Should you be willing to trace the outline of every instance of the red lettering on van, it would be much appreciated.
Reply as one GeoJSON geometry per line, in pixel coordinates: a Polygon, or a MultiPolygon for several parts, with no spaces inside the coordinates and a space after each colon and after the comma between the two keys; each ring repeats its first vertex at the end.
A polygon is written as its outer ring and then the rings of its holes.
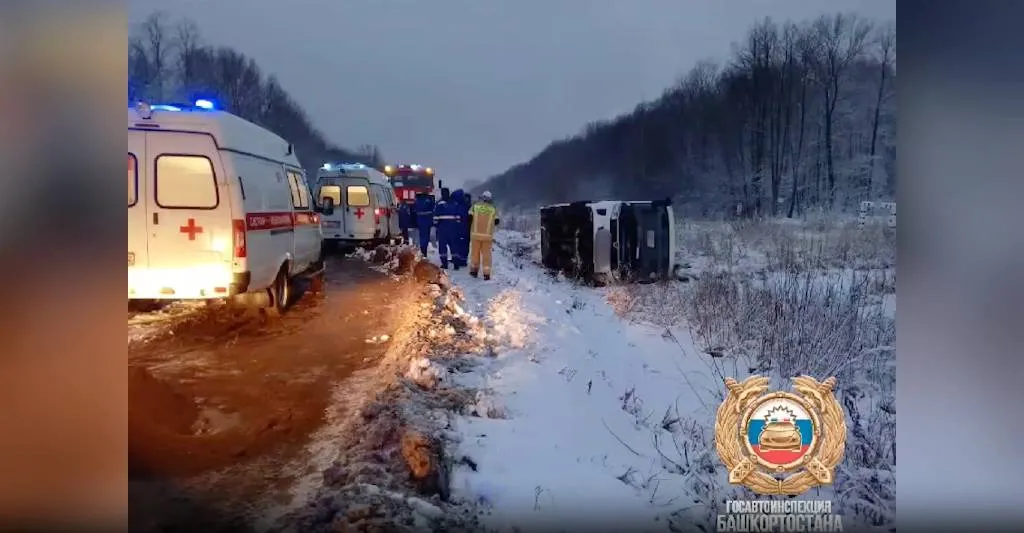
{"type": "Polygon", "coordinates": [[[293,217],[291,212],[268,212],[266,213],[248,213],[246,216],[246,228],[251,231],[269,230],[294,227],[293,217]]]}

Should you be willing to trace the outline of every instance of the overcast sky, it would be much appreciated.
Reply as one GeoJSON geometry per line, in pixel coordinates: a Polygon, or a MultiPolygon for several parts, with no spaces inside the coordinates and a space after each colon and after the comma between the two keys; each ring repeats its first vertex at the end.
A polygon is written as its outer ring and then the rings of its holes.
{"type": "Polygon", "coordinates": [[[777,20],[813,18],[819,14],[846,11],[877,19],[896,19],[896,0],[129,0],[131,23],[136,23],[156,9],[195,20],[208,43],[229,45],[254,58],[266,73],[274,73],[331,141],[351,148],[364,143],[377,144],[390,162],[416,162],[434,166],[453,185],[467,179],[483,179],[531,157],[552,140],[576,133],[588,122],[629,111],[642,100],[655,98],[701,58],[723,59],[752,23],[767,15],[777,20]]]}

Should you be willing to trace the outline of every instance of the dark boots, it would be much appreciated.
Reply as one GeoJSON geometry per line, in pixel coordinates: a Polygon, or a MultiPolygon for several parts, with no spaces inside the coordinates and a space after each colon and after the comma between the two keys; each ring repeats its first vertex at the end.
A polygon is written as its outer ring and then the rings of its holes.
{"type": "MultiPolygon", "coordinates": [[[[472,269],[469,273],[472,277],[477,278],[478,276],[478,272],[473,270],[472,269]]],[[[486,281],[491,279],[491,278],[490,274],[484,274],[482,279],[486,281]]]]}

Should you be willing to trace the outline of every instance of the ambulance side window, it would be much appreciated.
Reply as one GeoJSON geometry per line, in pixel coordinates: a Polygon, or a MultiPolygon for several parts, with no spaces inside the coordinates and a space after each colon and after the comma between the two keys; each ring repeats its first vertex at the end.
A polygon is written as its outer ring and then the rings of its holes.
{"type": "Polygon", "coordinates": [[[135,155],[129,152],[128,155],[128,207],[134,206],[137,202],[137,190],[138,186],[137,179],[137,159],[135,155]]]}
{"type": "Polygon", "coordinates": [[[298,208],[300,203],[300,198],[298,188],[295,179],[294,174],[290,172],[286,172],[286,175],[289,187],[290,195],[293,208],[298,208]]]}
{"type": "Polygon", "coordinates": [[[309,209],[309,202],[308,191],[301,175],[297,173],[289,171],[287,174],[291,193],[293,207],[296,209],[309,209]]]}
{"type": "Polygon", "coordinates": [[[386,199],[386,195],[383,187],[375,185],[374,188],[375,199],[378,207],[385,207],[389,206],[389,202],[386,199]]]}
{"type": "Polygon", "coordinates": [[[311,209],[310,200],[311,196],[309,187],[302,173],[296,172],[295,175],[301,198],[301,205],[302,209],[311,209]]]}
{"type": "Polygon", "coordinates": [[[219,197],[212,160],[204,156],[188,155],[171,155],[166,154],[156,157],[155,196],[157,205],[162,208],[207,209],[215,209],[219,204],[219,197]]]}

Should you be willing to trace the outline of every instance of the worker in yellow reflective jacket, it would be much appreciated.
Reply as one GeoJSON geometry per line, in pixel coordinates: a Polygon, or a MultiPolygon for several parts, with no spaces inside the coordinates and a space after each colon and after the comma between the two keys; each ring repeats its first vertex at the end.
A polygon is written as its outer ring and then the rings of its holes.
{"type": "Polygon", "coordinates": [[[470,249],[469,253],[470,275],[476,278],[482,262],[484,280],[489,280],[491,273],[493,236],[495,228],[499,223],[491,192],[486,190],[481,196],[481,201],[474,204],[470,210],[470,249]]]}

